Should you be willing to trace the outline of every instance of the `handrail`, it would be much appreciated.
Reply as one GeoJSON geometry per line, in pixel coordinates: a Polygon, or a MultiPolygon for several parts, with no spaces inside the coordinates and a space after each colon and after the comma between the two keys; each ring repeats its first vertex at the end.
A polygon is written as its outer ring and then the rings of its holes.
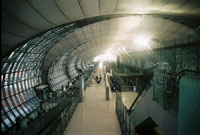
{"type": "Polygon", "coordinates": [[[139,98],[146,89],[148,85],[149,87],[150,83],[147,83],[145,87],[141,90],[136,98],[128,110],[127,109],[128,114],[130,114],[133,107],[139,98]]]}
{"type": "MultiPolygon", "coordinates": [[[[27,135],[30,131],[34,131],[33,135],[34,134],[41,133],[53,120],[58,115],[66,108],[68,107],[66,106],[71,106],[73,102],[74,103],[78,103],[78,99],[77,101],[73,101],[73,98],[79,98],[77,97],[72,97],[70,100],[69,98],[65,96],[61,96],[63,98],[57,98],[60,100],[57,100],[54,96],[54,99],[49,99],[49,102],[56,101],[58,102],[58,104],[54,106],[50,107],[49,111],[45,112],[44,113],[43,115],[39,115],[37,118],[30,122],[29,126],[28,127],[23,129],[24,128],[21,128],[16,131],[14,131],[18,134],[20,134],[27,135]],[[38,127],[39,124],[39,129],[38,127]]],[[[64,95],[64,93],[62,94],[64,95]]],[[[55,97],[55,94],[54,95],[55,97]]]]}
{"type": "Polygon", "coordinates": [[[188,72],[199,74],[200,74],[200,71],[197,71],[186,69],[184,70],[183,70],[179,72],[178,72],[176,76],[177,76],[183,73],[188,72]]]}

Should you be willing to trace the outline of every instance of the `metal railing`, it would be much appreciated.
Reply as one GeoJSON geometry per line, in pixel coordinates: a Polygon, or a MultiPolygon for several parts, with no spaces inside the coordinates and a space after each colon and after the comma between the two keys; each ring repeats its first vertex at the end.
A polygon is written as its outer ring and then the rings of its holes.
{"type": "Polygon", "coordinates": [[[122,135],[130,135],[134,134],[134,128],[132,122],[130,118],[130,114],[129,114],[127,109],[125,105],[123,103],[121,99],[121,94],[117,89],[116,94],[116,112],[118,119],[121,129],[122,135]]]}
{"type": "MultiPolygon", "coordinates": [[[[144,96],[152,84],[153,88],[153,97],[156,103],[157,102],[165,109],[171,108],[176,109],[178,105],[179,104],[176,104],[178,100],[177,101],[178,98],[176,94],[178,93],[179,81],[178,79],[179,75],[168,74],[168,73],[159,71],[158,73],[154,73],[154,78],[142,88],[141,87],[141,91],[138,92],[138,95],[134,101],[129,109],[124,105],[122,98],[121,92],[120,90],[116,90],[116,111],[117,115],[120,125],[122,133],[122,135],[130,135],[135,134],[135,131],[133,125],[133,121],[132,121],[130,116],[132,112],[140,101],[144,96]],[[161,95],[163,96],[161,98],[160,94],[161,95]]],[[[176,39],[171,41],[168,41],[163,44],[163,46],[156,46],[159,48],[171,47],[176,46],[177,48],[183,45],[191,45],[187,43],[199,43],[200,41],[200,36],[198,35],[192,35],[194,36],[181,37],[180,39],[176,39]]],[[[195,71],[183,70],[185,75],[185,72],[190,72],[194,74],[198,74],[200,72],[195,71]]],[[[123,86],[120,87],[123,89],[123,86]]],[[[113,75],[117,76],[116,74],[113,75]]],[[[153,68],[152,71],[153,73],[153,68]]]]}
{"type": "Polygon", "coordinates": [[[154,100],[161,106],[165,109],[172,109],[176,111],[176,113],[178,112],[178,108],[179,92],[179,82],[182,75],[200,75],[200,73],[199,71],[185,70],[181,71],[178,73],[174,75],[172,75],[168,73],[161,70],[162,71],[157,70],[159,71],[154,71],[154,76],[152,81],[153,89],[153,100],[154,100]]]}
{"type": "Polygon", "coordinates": [[[130,118],[131,113],[133,109],[138,101],[139,98],[140,100],[142,95],[143,96],[146,91],[150,88],[150,84],[148,82],[145,87],[144,85],[143,87],[144,88],[140,90],[136,98],[131,105],[130,108],[127,108],[123,102],[122,99],[121,91],[116,90],[116,111],[119,123],[120,123],[121,131],[122,131],[122,135],[133,135],[135,133],[133,124],[131,119],[130,118]]]}
{"type": "Polygon", "coordinates": [[[47,100],[45,102],[41,102],[40,106],[35,112],[37,115],[35,119],[31,119],[27,117],[18,121],[6,134],[27,135],[46,134],[61,134],[65,129],[74,112],[76,107],[80,101],[79,91],[77,94],[77,92],[71,95],[66,91],[59,95],[55,92],[56,93],[52,93],[52,97],[51,97],[47,100]],[[22,127],[20,126],[25,119],[29,120],[27,121],[27,127],[22,127]]]}

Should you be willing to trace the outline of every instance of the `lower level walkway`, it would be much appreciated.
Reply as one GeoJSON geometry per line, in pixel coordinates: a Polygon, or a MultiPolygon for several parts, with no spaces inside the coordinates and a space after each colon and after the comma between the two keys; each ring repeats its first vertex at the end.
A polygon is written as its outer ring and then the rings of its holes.
{"type": "MultiPolygon", "coordinates": [[[[100,82],[100,84],[97,84],[93,78],[92,78],[90,86],[86,88],[85,94],[85,98],[83,102],[79,103],[79,104],[70,121],[66,129],[65,130],[64,135],[121,135],[120,127],[117,118],[115,110],[115,93],[109,93],[110,97],[110,99],[108,102],[105,98],[105,83],[104,79],[100,82]]],[[[103,70],[101,66],[97,68],[96,74],[101,74],[103,78],[103,70]]]]}

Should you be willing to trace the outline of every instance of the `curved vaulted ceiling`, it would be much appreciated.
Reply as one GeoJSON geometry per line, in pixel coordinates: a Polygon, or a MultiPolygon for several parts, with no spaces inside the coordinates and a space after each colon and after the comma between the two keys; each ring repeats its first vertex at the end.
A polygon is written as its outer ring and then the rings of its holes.
{"type": "Polygon", "coordinates": [[[125,48],[129,52],[133,52],[139,49],[134,43],[136,38],[145,37],[149,39],[149,46],[152,47],[160,45],[167,40],[172,40],[176,38],[200,33],[200,0],[176,0],[172,1],[162,0],[2,0],[2,40],[1,44],[3,61],[2,64],[2,84],[1,97],[3,106],[2,117],[4,123],[2,129],[6,131],[16,122],[15,118],[19,117],[23,118],[39,106],[39,101],[34,91],[34,87],[43,83],[43,81],[50,83],[52,90],[60,89],[60,87],[65,86],[79,74],[77,68],[85,69],[87,64],[96,56],[107,51],[111,52],[121,47],[125,48]]]}
{"type": "MultiPolygon", "coordinates": [[[[42,0],[38,1],[32,0],[17,0],[13,1],[9,0],[2,0],[2,21],[3,19],[2,28],[2,44],[3,54],[7,53],[21,43],[34,36],[47,30],[58,26],[63,24],[70,23],[75,21],[84,20],[83,22],[87,22],[89,18],[95,17],[101,21],[103,16],[112,16],[119,17],[124,15],[128,16],[133,15],[141,15],[145,14],[149,15],[153,15],[159,18],[146,17],[142,17],[143,22],[145,27],[141,28],[145,31],[149,32],[149,28],[153,31],[159,31],[163,32],[161,38],[167,38],[171,36],[170,32],[174,34],[170,37],[172,38],[187,31],[187,29],[182,29],[183,25],[194,30],[199,31],[199,27],[200,21],[199,22],[200,7],[199,9],[200,4],[199,0],[194,0],[190,1],[186,0],[166,1],[156,0],[153,1],[149,0],[105,0],[42,0]],[[163,30],[170,28],[174,30],[168,31],[166,35],[163,30]],[[166,21],[167,18],[170,21],[166,21]],[[176,22],[180,24],[174,23],[176,22]]],[[[105,31],[101,32],[110,32],[118,26],[116,23],[120,23],[118,24],[121,25],[123,19],[110,20],[94,24],[87,27],[91,27],[89,31],[85,28],[83,28],[87,30],[80,30],[77,32],[84,31],[86,36],[88,32],[94,36],[97,35],[100,28],[105,31]],[[112,23],[114,23],[113,28],[112,27],[112,23]],[[107,28],[109,25],[111,28],[107,28]]],[[[139,16],[138,16],[129,21],[132,22],[136,18],[137,23],[139,16]]],[[[118,31],[118,33],[122,33],[124,31],[118,31]]],[[[156,37],[156,35],[153,36],[158,39],[161,37],[156,37]]],[[[160,33],[158,32],[155,34],[160,35],[160,33]]],[[[144,25],[142,24],[139,28],[140,28],[144,25]]]]}
{"type": "Polygon", "coordinates": [[[45,58],[43,65],[44,76],[46,76],[48,69],[51,64],[57,57],[63,55],[68,50],[72,48],[76,48],[74,54],[81,58],[83,54],[87,59],[91,59],[97,55],[105,52],[106,49],[113,50],[122,46],[131,52],[137,49],[133,44],[134,39],[141,36],[144,36],[150,39],[150,46],[152,46],[166,40],[170,40],[181,36],[199,33],[200,29],[200,2],[197,0],[190,1],[186,0],[169,1],[154,0],[156,1],[144,0],[96,0],[42,0],[38,1],[32,0],[17,0],[13,1],[9,0],[4,0],[2,3],[2,54],[5,56],[14,50],[16,47],[21,45],[33,37],[60,26],[76,25],[73,31],[69,32],[66,36],[56,43],[48,52],[45,58]]]}

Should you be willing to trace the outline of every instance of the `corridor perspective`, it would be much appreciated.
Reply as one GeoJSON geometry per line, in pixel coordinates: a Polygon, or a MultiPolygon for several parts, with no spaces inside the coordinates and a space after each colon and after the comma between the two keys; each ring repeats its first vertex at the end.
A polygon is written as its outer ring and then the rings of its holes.
{"type": "MultiPolygon", "coordinates": [[[[90,86],[86,89],[85,98],[83,102],[79,104],[71,119],[69,124],[64,133],[64,135],[121,135],[120,127],[117,118],[115,111],[115,93],[110,92],[110,96],[109,100],[105,100],[105,82],[103,78],[102,81],[98,84],[92,77],[90,86]]],[[[100,75],[99,74],[103,75],[102,67],[99,67],[95,73],[96,74],[100,75]]]]}
{"type": "Polygon", "coordinates": [[[200,0],[1,0],[1,86],[1,134],[6,135],[200,135],[200,67],[200,0]]]}

